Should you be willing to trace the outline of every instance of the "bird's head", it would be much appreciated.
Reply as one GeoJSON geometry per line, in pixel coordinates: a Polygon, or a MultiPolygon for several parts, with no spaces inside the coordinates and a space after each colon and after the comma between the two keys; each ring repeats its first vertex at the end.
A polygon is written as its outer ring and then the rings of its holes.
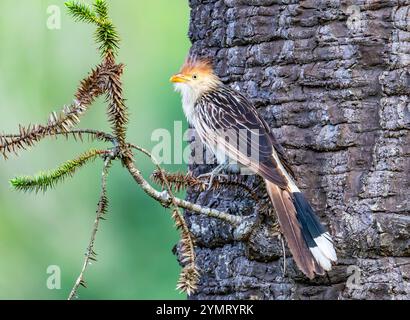
{"type": "Polygon", "coordinates": [[[207,59],[189,57],[185,62],[179,72],[171,77],[170,81],[174,84],[175,90],[181,93],[184,98],[189,98],[195,100],[205,93],[215,89],[221,82],[213,69],[211,61],[207,59]]]}

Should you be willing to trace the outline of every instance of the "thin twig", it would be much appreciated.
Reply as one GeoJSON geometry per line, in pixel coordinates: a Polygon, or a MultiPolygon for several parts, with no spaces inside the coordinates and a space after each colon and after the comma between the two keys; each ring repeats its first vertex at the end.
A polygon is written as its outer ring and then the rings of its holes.
{"type": "Polygon", "coordinates": [[[96,260],[96,254],[94,250],[95,241],[100,221],[105,213],[108,205],[106,185],[106,181],[109,169],[112,159],[111,157],[107,157],[104,163],[104,167],[102,172],[102,176],[101,189],[100,199],[98,203],[96,219],[95,219],[91,235],[91,238],[87,250],[82,268],[73,288],[72,289],[68,298],[68,300],[73,300],[77,295],[78,288],[81,286],[87,287],[84,279],[84,275],[87,269],[91,262],[96,260]]]}
{"type": "MultiPolygon", "coordinates": [[[[93,139],[98,140],[105,142],[113,142],[115,141],[115,137],[111,134],[107,133],[103,131],[90,129],[73,129],[66,132],[57,132],[55,133],[51,136],[49,137],[63,136],[67,138],[71,136],[75,138],[75,139],[80,138],[81,141],[83,135],[87,135],[93,139]]],[[[8,138],[18,138],[22,135],[18,134],[5,134],[1,137],[8,138]]]]}

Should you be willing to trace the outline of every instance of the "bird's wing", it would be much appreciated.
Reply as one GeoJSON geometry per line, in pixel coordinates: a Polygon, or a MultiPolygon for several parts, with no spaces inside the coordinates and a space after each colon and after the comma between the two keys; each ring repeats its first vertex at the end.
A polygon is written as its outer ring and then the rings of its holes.
{"type": "Polygon", "coordinates": [[[274,148],[277,143],[266,124],[249,101],[245,97],[233,90],[227,87],[221,87],[220,89],[206,94],[197,102],[197,112],[199,112],[201,121],[199,130],[202,137],[207,143],[221,149],[232,159],[237,161],[283,189],[287,187],[287,180],[272,155],[275,152],[281,155],[281,149],[274,148]]]}
{"type": "Polygon", "coordinates": [[[245,97],[229,88],[224,87],[204,95],[198,102],[196,111],[200,113],[196,128],[201,137],[207,144],[222,150],[229,158],[236,160],[264,178],[268,192],[278,217],[279,224],[298,267],[311,279],[316,274],[323,274],[325,270],[330,270],[332,261],[336,261],[336,255],[330,238],[316,219],[313,211],[287,173],[289,173],[280,157],[280,148],[275,147],[277,143],[267,125],[259,115],[256,110],[245,97]],[[258,150],[257,159],[249,155],[249,151],[258,150]],[[237,146],[242,144],[248,145],[245,151],[237,146]],[[292,184],[297,189],[292,192],[292,184]],[[230,139],[233,133],[234,139],[230,139]],[[242,129],[246,134],[241,133],[242,129]]]}
{"type": "MultiPolygon", "coordinates": [[[[285,153],[282,147],[276,139],[276,138],[268,125],[265,120],[261,117],[260,116],[261,121],[263,124],[266,130],[269,134],[270,139],[272,143],[272,145],[277,154],[279,159],[286,170],[291,176],[295,181],[297,179],[296,178],[292,168],[291,167],[286,158],[285,153]]],[[[254,110],[253,106],[252,107],[254,110]]]]}

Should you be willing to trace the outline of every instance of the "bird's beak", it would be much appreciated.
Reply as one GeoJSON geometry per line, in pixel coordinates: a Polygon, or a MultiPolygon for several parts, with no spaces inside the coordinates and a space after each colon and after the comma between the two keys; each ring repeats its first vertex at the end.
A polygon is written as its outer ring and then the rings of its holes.
{"type": "Polygon", "coordinates": [[[186,77],[182,74],[175,74],[177,75],[173,75],[170,79],[170,82],[175,83],[186,83],[187,81],[186,77]]]}

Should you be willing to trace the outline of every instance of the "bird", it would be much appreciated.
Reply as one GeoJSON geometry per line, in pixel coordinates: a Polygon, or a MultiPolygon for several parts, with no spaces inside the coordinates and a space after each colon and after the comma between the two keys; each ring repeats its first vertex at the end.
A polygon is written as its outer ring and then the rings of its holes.
{"type": "Polygon", "coordinates": [[[267,123],[260,115],[252,102],[240,92],[235,90],[223,83],[214,70],[211,59],[190,55],[185,60],[179,72],[173,75],[170,79],[176,91],[180,93],[182,102],[182,108],[189,124],[195,130],[201,141],[216,157],[218,164],[217,170],[223,168],[230,159],[263,178],[268,193],[276,213],[280,228],[295,262],[298,267],[309,279],[313,279],[316,275],[324,275],[337,261],[337,256],[331,235],[322,224],[311,205],[296,184],[295,176],[287,160],[283,149],[275,137],[267,123]],[[236,137],[227,139],[223,132],[236,133],[236,137]],[[249,151],[255,151],[256,156],[249,156],[249,151]],[[246,145],[240,149],[238,145],[246,145]]]}

